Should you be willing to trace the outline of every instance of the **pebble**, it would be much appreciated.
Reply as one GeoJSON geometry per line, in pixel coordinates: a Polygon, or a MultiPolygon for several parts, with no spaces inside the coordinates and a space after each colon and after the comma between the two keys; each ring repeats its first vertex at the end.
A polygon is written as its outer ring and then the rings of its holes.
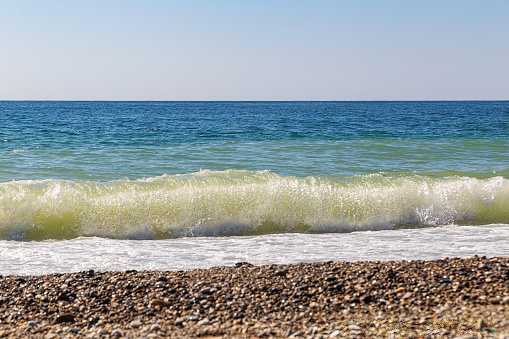
{"type": "Polygon", "coordinates": [[[143,325],[141,321],[137,320],[132,321],[130,323],[130,327],[135,328],[137,328],[143,325]]]}
{"type": "Polygon", "coordinates": [[[150,326],[149,331],[150,332],[152,332],[159,331],[161,328],[159,324],[154,324],[150,326]]]}
{"type": "Polygon", "coordinates": [[[208,318],[204,318],[206,319],[203,319],[197,322],[197,325],[200,326],[205,326],[210,324],[210,320],[208,318]]]}
{"type": "Polygon", "coordinates": [[[170,307],[172,303],[162,300],[155,299],[150,302],[150,306],[155,307],[155,306],[166,307],[170,307]]]}
{"type": "Polygon", "coordinates": [[[100,335],[105,335],[109,333],[107,329],[100,329],[97,333],[100,335]]]}
{"type": "Polygon", "coordinates": [[[260,331],[259,331],[257,335],[259,337],[263,337],[267,336],[267,332],[264,330],[260,331]]]}
{"type": "Polygon", "coordinates": [[[111,336],[113,337],[117,337],[118,338],[123,336],[123,332],[119,329],[115,329],[111,332],[111,336]]]}
{"type": "Polygon", "coordinates": [[[75,317],[74,316],[73,314],[69,313],[65,313],[60,315],[54,320],[58,323],[70,322],[74,322],[75,317]]]}
{"type": "Polygon", "coordinates": [[[352,331],[362,331],[362,328],[360,326],[353,324],[349,325],[348,328],[352,331]]]}
{"type": "Polygon", "coordinates": [[[279,338],[284,336],[321,338],[366,336],[373,337],[386,337],[391,336],[405,338],[417,333],[422,337],[460,337],[466,335],[500,337],[508,333],[509,305],[509,258],[474,257],[466,259],[448,259],[428,261],[358,262],[334,262],[255,266],[242,262],[234,267],[218,267],[180,272],[151,272],[147,271],[101,272],[90,271],[29,277],[5,276],[0,279],[0,290],[3,296],[0,303],[0,334],[5,337],[57,338],[61,336],[100,337],[159,337],[174,336],[178,338],[201,337],[266,337],[279,338]]]}
{"type": "Polygon", "coordinates": [[[413,295],[413,293],[412,292],[408,292],[404,294],[402,298],[404,300],[411,298],[413,295]]]}
{"type": "Polygon", "coordinates": [[[183,325],[181,324],[185,322],[185,318],[184,317],[180,317],[176,319],[174,323],[177,326],[183,325]]]}

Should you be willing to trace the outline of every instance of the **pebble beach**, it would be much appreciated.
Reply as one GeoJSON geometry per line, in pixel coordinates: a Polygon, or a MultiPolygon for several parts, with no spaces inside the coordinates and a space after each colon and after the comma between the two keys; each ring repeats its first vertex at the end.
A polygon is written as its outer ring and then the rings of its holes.
{"type": "Polygon", "coordinates": [[[15,338],[202,338],[483,338],[509,338],[509,258],[474,257],[466,259],[452,258],[430,261],[350,262],[331,262],[254,266],[246,262],[238,263],[234,266],[184,271],[140,271],[106,272],[85,271],[76,273],[50,274],[39,276],[1,276],[0,281],[0,337],[15,338]]]}

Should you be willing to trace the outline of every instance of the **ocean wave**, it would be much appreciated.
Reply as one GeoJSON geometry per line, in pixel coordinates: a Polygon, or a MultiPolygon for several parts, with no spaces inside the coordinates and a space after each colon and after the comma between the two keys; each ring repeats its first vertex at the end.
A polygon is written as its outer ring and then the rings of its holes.
{"type": "Polygon", "coordinates": [[[476,225],[509,222],[509,180],[502,177],[482,179],[456,176],[444,177],[432,177],[413,175],[390,176],[378,174],[345,177],[329,176],[292,177],[278,175],[268,171],[248,171],[240,170],[212,171],[204,170],[196,173],[169,175],[133,180],[119,180],[107,182],[72,181],[52,179],[4,182],[0,184],[0,239],[21,240],[69,239],[84,236],[126,239],[161,239],[191,236],[219,236],[264,234],[290,232],[316,233],[376,230],[406,227],[429,227],[445,225],[476,225]]]}

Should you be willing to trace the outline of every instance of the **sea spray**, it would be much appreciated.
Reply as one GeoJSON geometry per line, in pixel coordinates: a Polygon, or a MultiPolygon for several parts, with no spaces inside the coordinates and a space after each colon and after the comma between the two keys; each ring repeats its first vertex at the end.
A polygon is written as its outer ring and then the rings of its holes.
{"type": "Polygon", "coordinates": [[[44,180],[13,181],[0,184],[0,237],[4,239],[28,240],[69,239],[81,236],[93,236],[124,239],[161,239],[191,236],[220,236],[265,234],[289,232],[313,233],[376,230],[404,227],[423,227],[447,225],[470,225],[509,222],[509,181],[501,177],[482,179],[455,176],[438,178],[414,175],[391,176],[380,174],[349,176],[311,176],[307,177],[281,176],[271,172],[239,170],[213,171],[204,170],[196,173],[162,176],[133,180],[119,180],[107,182],[75,181],[50,179],[44,180]]]}

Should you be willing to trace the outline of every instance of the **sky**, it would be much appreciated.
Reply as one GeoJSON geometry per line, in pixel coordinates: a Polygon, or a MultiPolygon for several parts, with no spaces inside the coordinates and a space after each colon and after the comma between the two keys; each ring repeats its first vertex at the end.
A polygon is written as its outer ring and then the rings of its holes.
{"type": "Polygon", "coordinates": [[[58,1],[0,0],[0,100],[509,100],[509,1],[435,0],[419,1],[355,0],[286,0],[218,0],[144,1],[116,0],[58,1]]]}

